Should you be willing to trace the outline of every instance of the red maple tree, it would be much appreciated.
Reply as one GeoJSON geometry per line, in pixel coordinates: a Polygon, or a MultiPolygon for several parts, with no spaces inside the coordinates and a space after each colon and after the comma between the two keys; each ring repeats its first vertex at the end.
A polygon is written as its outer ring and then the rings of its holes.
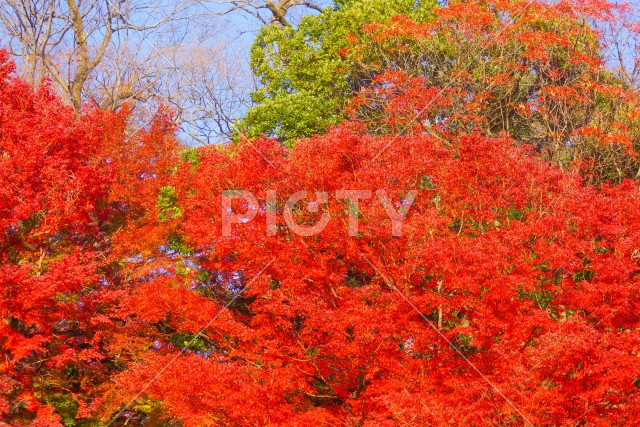
{"type": "MultiPolygon", "coordinates": [[[[246,144],[230,154],[214,147],[200,152],[196,162],[184,161],[174,178],[176,204],[181,220],[173,238],[182,244],[171,254],[173,274],[163,274],[137,288],[128,301],[140,329],[156,345],[133,369],[118,376],[118,391],[129,390],[125,400],[143,389],[147,399],[161,401],[168,412],[188,425],[282,425],[347,423],[357,425],[522,423],[524,417],[534,425],[590,423],[628,426],[638,415],[638,320],[638,186],[630,181],[613,188],[584,186],[579,176],[564,172],[536,158],[526,147],[514,148],[509,138],[488,138],[475,134],[450,139],[419,135],[399,138],[363,136],[359,125],[345,125],[327,135],[302,142],[288,154],[272,140],[246,144]],[[323,232],[305,238],[290,231],[283,218],[284,200],[298,190],[320,191],[384,189],[396,205],[412,190],[419,191],[398,238],[392,236],[389,216],[379,200],[360,201],[360,228],[358,236],[348,236],[348,205],[333,197],[320,209],[332,218],[323,232]],[[230,188],[252,191],[261,207],[252,221],[235,225],[231,236],[222,236],[221,193],[230,188]],[[267,190],[278,192],[278,235],[267,237],[267,190]],[[424,315],[424,319],[396,292],[395,288],[424,315]],[[174,358],[184,346],[185,355],[174,358]]],[[[312,225],[320,214],[308,212],[302,202],[293,214],[299,224],[312,225]]],[[[233,207],[240,213],[252,207],[241,203],[233,207]]]]}
{"type": "Polygon", "coordinates": [[[155,214],[159,183],[166,179],[177,145],[167,120],[160,116],[152,128],[126,138],[128,112],[115,114],[94,110],[79,118],[44,85],[38,92],[11,75],[14,67],[5,51],[0,51],[0,248],[0,347],[4,356],[0,372],[0,418],[16,425],[54,426],[73,419],[80,408],[100,397],[111,374],[122,370],[119,359],[137,348],[130,338],[118,339],[121,335],[117,318],[110,317],[124,295],[134,268],[129,268],[126,257],[142,252],[145,245],[159,246],[153,235],[154,223],[161,223],[155,214]],[[127,236],[130,229],[137,229],[148,236],[143,243],[131,242],[127,236]]]}

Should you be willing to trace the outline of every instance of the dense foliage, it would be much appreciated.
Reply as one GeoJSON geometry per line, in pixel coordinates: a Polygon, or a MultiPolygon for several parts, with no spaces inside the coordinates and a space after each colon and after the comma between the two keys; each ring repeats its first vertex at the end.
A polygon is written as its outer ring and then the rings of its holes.
{"type": "MultiPolygon", "coordinates": [[[[599,51],[597,34],[582,24],[580,15],[609,13],[609,5],[596,3],[579,10],[535,3],[509,27],[516,1],[491,4],[458,3],[393,17],[382,12],[378,23],[365,26],[361,32],[318,50],[325,60],[372,71],[355,94],[349,76],[338,79],[327,63],[297,77],[301,82],[334,81],[343,91],[321,85],[303,95],[345,103],[345,109],[325,121],[308,117],[317,135],[286,146],[278,139],[240,140],[234,144],[185,149],[177,143],[169,116],[162,111],[146,129],[132,130],[130,113],[87,110],[78,116],[45,86],[36,91],[13,76],[7,54],[0,52],[0,365],[0,422],[13,426],[258,426],[339,425],[352,426],[443,425],[628,426],[640,419],[640,187],[632,178],[636,162],[638,109],[635,90],[592,59],[599,51]],[[457,59],[462,51],[485,52],[472,62],[436,61],[437,54],[457,59]],[[486,43],[507,28],[514,30],[499,44],[503,61],[486,43]],[[227,227],[225,217],[247,212],[253,217],[227,227]],[[327,224],[312,233],[295,232],[323,221],[327,224]],[[302,190],[308,192],[292,207],[288,198],[302,190]]],[[[301,23],[322,33],[348,19],[356,29],[366,17],[355,12],[379,3],[349,2],[301,23]]],[[[306,110],[275,86],[274,93],[292,114],[306,110]]],[[[271,28],[272,34],[286,31],[295,51],[298,30],[271,28]]],[[[285,65],[272,78],[303,68],[285,65]]]]}
{"type": "MultiPolygon", "coordinates": [[[[308,137],[325,131],[329,126],[337,124],[345,117],[344,110],[350,98],[361,88],[370,82],[370,72],[362,73],[362,64],[343,54],[353,42],[353,34],[359,33],[367,23],[387,21],[397,14],[407,14],[421,21],[427,18],[435,5],[435,0],[417,3],[413,0],[386,1],[382,0],[335,0],[335,8],[330,8],[318,15],[305,17],[297,27],[266,26],[259,31],[251,50],[251,64],[262,85],[252,96],[255,104],[238,125],[239,132],[253,138],[265,135],[279,138],[291,146],[297,137],[308,137]]],[[[375,57],[364,59],[372,62],[375,57]]]]}
{"type": "MultiPolygon", "coordinates": [[[[350,114],[366,122],[371,133],[393,133],[416,127],[421,131],[436,128],[467,132],[478,128],[490,137],[506,132],[520,142],[534,144],[543,156],[563,167],[581,171],[595,182],[638,177],[640,172],[636,151],[640,146],[640,104],[638,90],[624,77],[624,67],[611,70],[607,63],[613,42],[604,37],[603,30],[628,20],[627,30],[616,30],[628,40],[639,38],[640,28],[630,20],[626,7],[599,1],[561,1],[550,4],[526,1],[452,2],[445,8],[426,3],[413,10],[415,2],[397,3],[402,16],[385,2],[357,1],[342,3],[320,15],[306,18],[298,28],[268,27],[262,30],[253,47],[253,65],[264,86],[256,95],[257,105],[250,110],[240,126],[249,136],[275,136],[289,145],[295,144],[296,137],[317,134],[350,114]],[[376,6],[388,14],[367,11],[376,6]],[[355,95],[357,102],[348,102],[355,95]]],[[[640,60],[630,51],[627,61],[637,67],[640,60]]]]}
{"type": "Polygon", "coordinates": [[[88,413],[85,404],[98,398],[111,386],[107,382],[112,374],[122,370],[128,357],[147,344],[134,345],[129,335],[119,339],[121,322],[114,316],[131,280],[135,280],[132,255],[144,256],[146,244],[154,251],[163,240],[153,238],[153,223],[158,220],[149,214],[149,208],[155,213],[158,183],[166,179],[177,145],[165,120],[160,118],[150,131],[126,137],[126,112],[119,114],[90,111],[80,119],[45,87],[35,93],[27,84],[9,76],[13,68],[5,52],[0,52],[0,263],[0,344],[4,360],[0,368],[0,419],[15,425],[28,424],[35,414],[34,426],[70,425],[100,425],[74,421],[74,416],[88,413]],[[136,240],[143,230],[145,241],[136,240]]]}
{"type": "MultiPolygon", "coordinates": [[[[233,290],[249,287],[190,347],[192,352],[175,361],[147,391],[189,425],[330,425],[340,421],[350,425],[446,425],[523,424],[521,417],[386,284],[385,276],[536,425],[628,425],[639,415],[638,253],[639,187],[629,181],[615,188],[583,187],[580,178],[534,158],[526,148],[514,149],[510,139],[485,138],[477,134],[449,139],[422,135],[399,138],[362,136],[362,128],[345,125],[324,136],[302,141],[288,155],[274,142],[265,141],[256,146],[272,164],[247,144],[231,155],[212,149],[201,152],[196,165],[185,161],[174,179],[181,221],[175,237],[184,245],[176,256],[176,276],[145,284],[137,296],[135,309],[150,341],[166,343],[167,347],[149,353],[133,373],[120,376],[121,385],[132,394],[172,357],[171,344],[177,331],[189,338],[214,316],[233,290]],[[302,237],[288,230],[283,219],[284,199],[300,189],[333,193],[341,189],[364,190],[383,188],[396,204],[411,190],[419,191],[399,238],[393,237],[385,208],[374,198],[359,201],[360,230],[356,237],[347,236],[349,206],[332,196],[321,210],[333,218],[318,236],[302,237]],[[263,207],[252,222],[237,225],[230,237],[221,236],[220,193],[230,188],[251,190],[263,207]],[[278,234],[268,238],[266,227],[267,190],[277,190],[278,234]],[[158,321],[169,323],[169,330],[157,330],[158,321]],[[370,163],[378,151],[393,141],[384,153],[370,163]],[[197,371],[197,382],[188,380],[197,371]]],[[[319,216],[301,207],[295,217],[298,224],[314,224],[319,216]]],[[[239,213],[251,207],[237,205],[239,213]]]]}

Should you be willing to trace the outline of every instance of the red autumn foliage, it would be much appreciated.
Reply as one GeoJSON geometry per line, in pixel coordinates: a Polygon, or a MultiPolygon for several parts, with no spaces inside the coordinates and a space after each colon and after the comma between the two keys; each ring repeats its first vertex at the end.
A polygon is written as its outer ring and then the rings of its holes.
{"type": "MultiPolygon", "coordinates": [[[[152,280],[135,291],[129,301],[138,316],[138,329],[157,345],[134,367],[117,378],[125,402],[168,364],[168,368],[144,391],[148,399],[162,401],[169,413],[189,425],[318,425],[342,422],[348,425],[477,425],[489,423],[523,424],[522,417],[387,285],[385,276],[535,425],[631,425],[640,413],[638,374],[640,366],[638,245],[639,193],[636,183],[626,182],[614,188],[584,186],[580,178],[536,159],[527,148],[513,148],[512,141],[471,135],[450,139],[427,136],[385,137],[362,136],[359,126],[346,125],[326,135],[302,142],[289,153],[270,140],[246,144],[230,154],[214,147],[200,151],[197,166],[185,161],[173,179],[182,221],[176,231],[189,250],[173,253],[175,274],[152,280]],[[388,214],[375,198],[360,202],[360,235],[347,236],[347,206],[333,197],[322,209],[333,218],[318,236],[300,237],[287,229],[279,212],[279,235],[266,237],[266,190],[278,190],[280,210],[288,196],[299,190],[318,191],[385,189],[396,203],[412,189],[419,192],[403,226],[403,237],[392,237],[388,214]],[[221,236],[221,192],[229,188],[250,190],[262,205],[253,221],[235,226],[232,237],[221,236]],[[247,285],[245,292],[225,310],[220,307],[247,285]],[[186,355],[172,359],[184,344],[186,355]],[[195,342],[189,338],[207,324],[195,342]],[[182,341],[171,340],[181,331],[182,341]]],[[[299,224],[311,224],[318,218],[303,208],[296,213],[299,224]]]]}
{"type": "MultiPolygon", "coordinates": [[[[179,158],[169,119],[161,114],[149,129],[132,132],[128,114],[90,111],[78,118],[45,88],[36,92],[13,77],[5,53],[0,59],[0,306],[3,319],[0,337],[0,420],[11,425],[216,425],[320,425],[379,426],[414,425],[633,425],[640,416],[640,195],[638,183],[626,180],[614,187],[587,185],[579,174],[564,171],[540,159],[533,148],[506,137],[436,126],[396,135],[369,135],[369,123],[347,122],[325,135],[302,141],[291,151],[270,140],[184,151],[179,158]],[[300,190],[328,192],[328,203],[299,204],[293,215],[296,222],[309,227],[324,213],[332,217],[324,231],[307,237],[294,234],[284,219],[285,199],[300,190]],[[233,226],[231,236],[222,235],[222,195],[225,190],[247,190],[256,196],[258,207],[235,202],[234,210],[257,209],[256,219],[233,226]],[[402,236],[393,236],[389,214],[374,192],[384,190],[397,209],[413,190],[417,195],[402,226],[402,236]],[[277,191],[277,234],[271,237],[267,231],[268,191],[277,191]],[[334,196],[341,189],[373,192],[357,208],[334,196]],[[359,234],[350,236],[348,212],[358,211],[359,234]]],[[[407,115],[436,97],[436,107],[449,108],[453,102],[422,82],[398,71],[379,77],[393,126],[406,124],[407,115]]],[[[482,99],[456,110],[460,121],[481,120],[482,99]]],[[[463,19],[465,8],[457,4],[442,15],[444,19],[463,19]]],[[[488,21],[480,15],[464,19],[471,30],[488,21]]],[[[606,134],[585,127],[580,132],[599,137],[606,134]]],[[[492,76],[496,85],[508,77],[492,76]]]]}
{"type": "Polygon", "coordinates": [[[155,211],[158,183],[167,179],[167,159],[172,158],[177,146],[161,117],[153,129],[125,138],[127,115],[90,111],[80,119],[45,86],[37,92],[11,75],[13,66],[5,52],[0,50],[0,231],[0,309],[2,316],[0,339],[3,361],[0,367],[0,418],[15,425],[31,422],[35,425],[58,426],[61,418],[52,407],[62,400],[82,404],[102,395],[104,382],[112,372],[118,372],[117,357],[133,350],[131,339],[119,343],[117,325],[111,316],[124,292],[121,288],[130,273],[122,253],[131,254],[128,231],[137,228],[149,237],[144,243],[158,246],[151,233],[156,217],[149,219],[146,210],[150,207],[155,211]]]}
{"type": "Polygon", "coordinates": [[[640,128],[637,123],[640,112],[640,56],[636,18],[632,6],[599,1],[530,2],[526,1],[453,1],[445,7],[435,9],[431,18],[421,23],[406,16],[397,16],[388,22],[368,24],[342,55],[357,62],[357,75],[367,76],[371,84],[355,95],[346,111],[365,123],[369,132],[384,134],[427,131],[431,129],[456,133],[469,133],[479,128],[488,137],[507,133],[519,142],[534,145],[542,156],[564,168],[579,171],[593,183],[639,178],[640,128]]]}

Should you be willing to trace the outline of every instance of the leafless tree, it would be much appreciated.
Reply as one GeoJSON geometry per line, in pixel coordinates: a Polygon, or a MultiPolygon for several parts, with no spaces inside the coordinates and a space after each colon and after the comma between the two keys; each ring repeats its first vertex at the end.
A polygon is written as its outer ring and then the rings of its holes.
{"type": "Polygon", "coordinates": [[[240,11],[248,14],[259,20],[263,25],[272,24],[287,26],[291,26],[291,21],[290,16],[293,9],[297,8],[310,10],[320,12],[329,4],[325,1],[295,0],[231,0],[227,1],[218,1],[212,2],[224,6],[220,13],[227,14],[240,11]]]}
{"type": "Polygon", "coordinates": [[[596,21],[591,24],[602,34],[604,56],[608,67],[614,71],[620,79],[630,86],[640,90],[640,7],[635,3],[622,4],[612,11],[612,15],[606,20],[596,21]]]}
{"type": "MultiPolygon", "coordinates": [[[[1,29],[8,38],[9,48],[14,55],[19,58],[22,66],[21,75],[30,82],[37,85],[43,77],[50,77],[75,109],[80,110],[84,99],[83,93],[91,75],[102,65],[115,46],[125,46],[130,37],[140,38],[170,22],[185,18],[183,6],[160,0],[135,1],[131,0],[4,0],[0,10],[1,29]]],[[[134,77],[127,67],[120,67],[126,74],[113,78],[121,85],[110,90],[111,101],[135,98],[138,94],[129,88],[136,83],[122,80],[134,77]]],[[[108,72],[113,73],[118,69],[110,68],[108,72]]]]}
{"type": "Polygon", "coordinates": [[[171,51],[167,49],[162,55],[164,59],[170,61],[171,67],[158,68],[160,84],[157,89],[157,101],[172,108],[181,127],[181,132],[186,138],[200,144],[209,144],[223,141],[232,136],[234,121],[250,106],[250,92],[255,89],[255,80],[248,64],[248,60],[244,54],[233,49],[226,43],[218,41],[214,43],[191,44],[171,51]]]}
{"type": "Polygon", "coordinates": [[[86,102],[92,102],[101,108],[118,109],[125,103],[134,105],[141,123],[154,114],[160,104],[171,107],[181,127],[180,134],[190,143],[210,143],[228,139],[233,130],[233,122],[250,106],[250,93],[256,85],[248,63],[248,42],[230,41],[232,29],[225,26],[223,19],[241,13],[257,18],[256,24],[289,26],[306,13],[320,11],[329,4],[330,0],[234,0],[230,1],[206,0],[3,0],[0,4],[0,34],[18,63],[20,75],[36,87],[47,77],[78,113],[86,102]]]}

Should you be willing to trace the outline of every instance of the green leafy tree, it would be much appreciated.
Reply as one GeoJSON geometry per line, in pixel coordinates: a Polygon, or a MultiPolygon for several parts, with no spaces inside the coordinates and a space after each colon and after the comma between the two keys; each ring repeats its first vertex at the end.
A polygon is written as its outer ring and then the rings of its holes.
{"type": "Polygon", "coordinates": [[[269,25],[261,29],[251,49],[251,64],[261,83],[261,88],[252,94],[254,105],[237,125],[238,133],[252,138],[264,135],[276,137],[290,146],[297,137],[305,137],[320,133],[345,118],[344,108],[348,99],[371,81],[371,73],[357,71],[366,69],[353,58],[346,55],[346,51],[366,24],[376,22],[385,22],[398,14],[406,14],[421,22],[427,20],[436,4],[434,0],[419,2],[412,0],[401,0],[390,2],[383,0],[337,0],[333,8],[328,8],[318,15],[305,17],[297,27],[269,25]]]}

